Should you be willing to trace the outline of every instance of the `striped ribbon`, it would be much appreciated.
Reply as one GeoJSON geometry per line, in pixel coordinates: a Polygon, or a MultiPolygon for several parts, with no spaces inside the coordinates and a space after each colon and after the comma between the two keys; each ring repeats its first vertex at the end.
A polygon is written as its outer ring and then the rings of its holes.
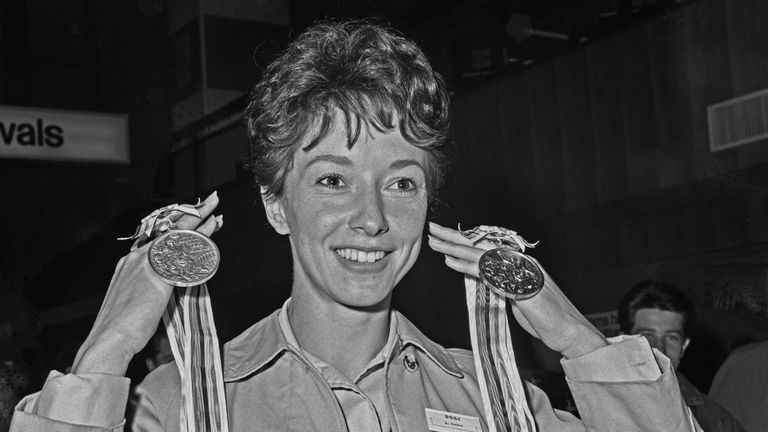
{"type": "Polygon", "coordinates": [[[523,386],[514,357],[514,351],[508,325],[506,309],[506,299],[491,291],[475,278],[465,277],[466,296],[469,315],[471,343],[489,432],[536,432],[535,423],[528,406],[523,386]]]}
{"type": "Polygon", "coordinates": [[[181,432],[228,432],[225,391],[223,382],[222,367],[218,342],[206,283],[188,288],[176,287],[163,317],[174,357],[181,379],[181,398],[180,421],[181,432]]]}
{"type": "MultiPolygon", "coordinates": [[[[164,313],[163,319],[175,362],[180,375],[181,385],[180,432],[229,432],[225,392],[219,346],[207,285],[203,284],[191,287],[175,287],[164,313]]],[[[197,210],[201,205],[199,199],[196,205],[174,204],[156,210],[143,219],[133,235],[118,240],[135,240],[131,250],[136,249],[151,241],[152,237],[173,228],[176,220],[185,214],[200,216],[197,210]]]]}

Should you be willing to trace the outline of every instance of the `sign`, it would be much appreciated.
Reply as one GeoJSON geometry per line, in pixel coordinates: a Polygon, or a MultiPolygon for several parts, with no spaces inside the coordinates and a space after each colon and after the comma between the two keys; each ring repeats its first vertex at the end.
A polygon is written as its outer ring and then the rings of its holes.
{"type": "Polygon", "coordinates": [[[612,337],[620,334],[620,328],[617,311],[606,311],[608,312],[602,312],[583,315],[606,337],[612,337]]]}
{"type": "Polygon", "coordinates": [[[63,161],[80,161],[118,163],[129,163],[128,117],[123,114],[108,114],[9,106],[0,105],[0,158],[37,159],[63,161]]]}

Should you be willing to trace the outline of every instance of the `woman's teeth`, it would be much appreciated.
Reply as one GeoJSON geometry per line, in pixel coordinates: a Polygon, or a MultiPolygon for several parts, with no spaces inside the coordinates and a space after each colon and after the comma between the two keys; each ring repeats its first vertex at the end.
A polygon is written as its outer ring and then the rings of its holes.
{"type": "Polygon", "coordinates": [[[383,251],[379,251],[367,252],[355,249],[346,248],[344,249],[335,249],[336,253],[347,260],[364,263],[373,263],[379,261],[387,254],[383,251]]]}

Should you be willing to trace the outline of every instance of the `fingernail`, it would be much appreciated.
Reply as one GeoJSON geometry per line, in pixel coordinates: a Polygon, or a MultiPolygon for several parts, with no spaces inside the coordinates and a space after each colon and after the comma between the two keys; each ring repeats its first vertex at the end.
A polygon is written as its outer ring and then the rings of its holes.
{"type": "Polygon", "coordinates": [[[430,229],[437,229],[441,228],[441,226],[435,223],[430,221],[429,224],[430,229]]]}
{"type": "Polygon", "coordinates": [[[216,220],[217,224],[219,227],[223,226],[223,215],[218,215],[217,217],[216,215],[216,220]]]}

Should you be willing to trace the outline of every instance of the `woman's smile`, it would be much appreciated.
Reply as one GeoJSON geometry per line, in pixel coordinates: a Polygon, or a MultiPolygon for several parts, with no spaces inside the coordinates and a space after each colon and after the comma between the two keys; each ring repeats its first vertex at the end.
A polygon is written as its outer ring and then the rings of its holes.
{"type": "Polygon", "coordinates": [[[343,258],[348,261],[359,263],[375,263],[381,261],[386,256],[387,252],[379,250],[370,251],[348,248],[344,248],[342,249],[335,249],[336,253],[343,258]]]}

